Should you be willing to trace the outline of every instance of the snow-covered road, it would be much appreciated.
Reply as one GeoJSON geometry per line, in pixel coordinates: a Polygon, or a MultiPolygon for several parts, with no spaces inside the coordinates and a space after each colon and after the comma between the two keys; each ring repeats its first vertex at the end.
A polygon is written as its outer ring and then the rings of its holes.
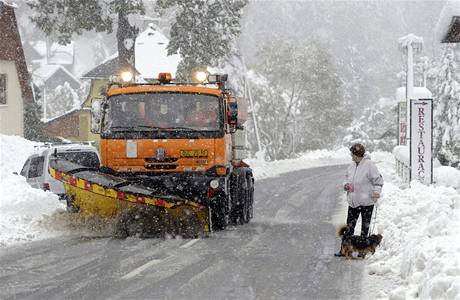
{"type": "Polygon", "coordinates": [[[360,298],[364,262],[360,260],[346,260],[333,257],[339,242],[335,236],[335,226],[331,220],[341,201],[339,193],[345,166],[331,166],[287,173],[282,176],[256,181],[255,219],[249,224],[214,233],[208,238],[196,240],[172,239],[149,239],[129,238],[125,240],[115,240],[108,237],[86,238],[79,235],[54,238],[0,249],[0,298],[68,299],[137,298],[160,299],[317,299],[360,298]]]}

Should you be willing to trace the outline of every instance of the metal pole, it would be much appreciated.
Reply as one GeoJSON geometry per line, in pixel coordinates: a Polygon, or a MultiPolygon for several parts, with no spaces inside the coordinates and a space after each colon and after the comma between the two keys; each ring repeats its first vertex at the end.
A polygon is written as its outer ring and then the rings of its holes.
{"type": "Polygon", "coordinates": [[[43,101],[44,113],[43,118],[45,123],[47,119],[46,118],[47,113],[46,106],[46,87],[44,87],[43,90],[43,101]]]}
{"type": "MultiPolygon", "coordinates": [[[[407,66],[406,87],[406,100],[407,110],[406,108],[407,116],[407,120],[410,120],[410,100],[412,99],[413,95],[413,52],[412,43],[407,44],[407,53],[408,57],[407,62],[407,66]]],[[[406,136],[410,142],[410,126],[406,126],[406,136]]],[[[409,121],[406,122],[409,124],[409,121]]]]}
{"type": "Polygon", "coordinates": [[[245,87],[247,91],[249,97],[251,109],[251,113],[253,120],[258,148],[259,151],[262,151],[262,146],[259,133],[257,120],[251,91],[250,84],[247,78],[247,70],[245,62],[244,57],[242,57],[242,60],[244,68],[244,73],[245,87]]]}

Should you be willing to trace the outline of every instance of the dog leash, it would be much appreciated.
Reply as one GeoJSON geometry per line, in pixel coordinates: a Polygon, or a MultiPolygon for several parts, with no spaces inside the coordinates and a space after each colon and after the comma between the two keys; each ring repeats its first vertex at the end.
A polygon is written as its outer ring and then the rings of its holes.
{"type": "Polygon", "coordinates": [[[374,217],[372,223],[372,229],[369,231],[368,236],[368,237],[372,235],[375,227],[377,212],[378,207],[376,206],[378,205],[374,205],[375,207],[375,212],[374,217]]]}

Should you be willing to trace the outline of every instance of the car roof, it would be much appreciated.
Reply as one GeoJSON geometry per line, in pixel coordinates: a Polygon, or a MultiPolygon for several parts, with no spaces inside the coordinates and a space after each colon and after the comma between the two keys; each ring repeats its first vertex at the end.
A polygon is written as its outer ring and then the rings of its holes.
{"type": "Polygon", "coordinates": [[[43,155],[47,155],[53,153],[54,153],[55,149],[58,153],[65,152],[98,152],[96,148],[93,146],[81,144],[62,144],[64,145],[60,145],[44,146],[39,148],[37,152],[40,156],[43,155]]]}

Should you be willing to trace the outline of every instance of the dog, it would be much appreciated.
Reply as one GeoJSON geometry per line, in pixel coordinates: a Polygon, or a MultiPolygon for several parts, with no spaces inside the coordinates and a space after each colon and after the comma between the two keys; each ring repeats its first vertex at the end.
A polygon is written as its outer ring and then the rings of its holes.
{"type": "Polygon", "coordinates": [[[363,236],[351,235],[345,235],[348,229],[348,225],[344,225],[339,228],[337,234],[342,238],[342,242],[341,253],[348,259],[352,258],[352,252],[358,252],[358,256],[364,259],[366,255],[370,252],[374,255],[376,247],[382,242],[383,236],[380,234],[373,234],[368,237],[363,236]]]}

